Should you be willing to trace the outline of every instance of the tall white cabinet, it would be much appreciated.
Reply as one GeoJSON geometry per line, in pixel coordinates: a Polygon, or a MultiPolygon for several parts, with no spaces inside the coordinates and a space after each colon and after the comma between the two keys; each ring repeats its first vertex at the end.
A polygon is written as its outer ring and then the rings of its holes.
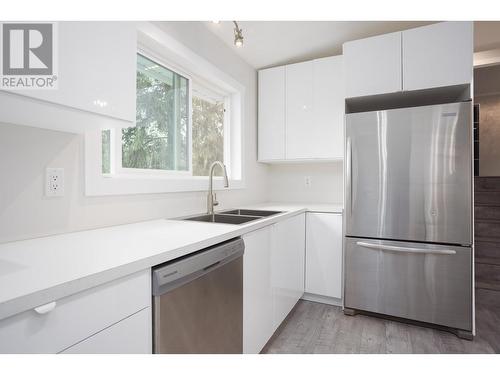
{"type": "Polygon", "coordinates": [[[472,83],[473,63],[473,22],[467,21],[456,21],[452,22],[443,22],[403,31],[347,42],[343,46],[344,66],[346,81],[346,94],[347,98],[435,88],[458,85],[464,85],[472,83]]]}
{"type": "Polygon", "coordinates": [[[311,160],[335,160],[343,158],[343,127],[344,105],[344,88],[342,56],[334,56],[280,67],[267,69],[259,71],[259,114],[258,118],[259,136],[258,155],[259,161],[272,162],[311,160]]]}

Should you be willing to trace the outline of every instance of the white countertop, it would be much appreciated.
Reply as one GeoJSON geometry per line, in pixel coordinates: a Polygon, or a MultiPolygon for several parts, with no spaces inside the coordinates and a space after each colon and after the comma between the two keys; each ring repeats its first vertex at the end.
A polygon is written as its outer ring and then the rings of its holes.
{"type": "Polygon", "coordinates": [[[95,286],[165,262],[252,231],[305,211],[342,213],[342,206],[333,204],[271,203],[264,203],[256,205],[237,207],[285,211],[281,214],[240,225],[207,223],[169,219],[156,220],[117,226],[0,244],[0,319],[64,297],[95,286]]]}

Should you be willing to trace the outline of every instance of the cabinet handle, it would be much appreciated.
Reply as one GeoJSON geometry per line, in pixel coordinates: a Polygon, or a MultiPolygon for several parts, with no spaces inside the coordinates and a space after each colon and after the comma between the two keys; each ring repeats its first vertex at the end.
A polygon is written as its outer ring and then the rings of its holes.
{"type": "Polygon", "coordinates": [[[37,313],[42,315],[50,312],[55,309],[56,305],[56,301],[55,301],[39,306],[33,309],[37,312],[37,313]]]}

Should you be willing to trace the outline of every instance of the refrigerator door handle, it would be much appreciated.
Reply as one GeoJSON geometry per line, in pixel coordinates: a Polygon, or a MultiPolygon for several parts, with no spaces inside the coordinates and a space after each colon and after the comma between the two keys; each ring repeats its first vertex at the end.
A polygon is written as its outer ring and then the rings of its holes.
{"type": "Polygon", "coordinates": [[[356,244],[359,246],[371,249],[386,251],[408,253],[424,254],[445,255],[452,255],[456,254],[456,251],[451,249],[444,249],[440,250],[436,249],[431,249],[408,247],[404,247],[398,246],[377,244],[359,241],[356,244]]]}
{"type": "Polygon", "coordinates": [[[346,182],[348,186],[346,190],[348,202],[347,203],[349,207],[350,211],[350,214],[352,214],[352,184],[353,186],[352,179],[352,152],[351,139],[347,137],[347,145],[346,150],[347,148],[346,172],[347,176],[346,177],[346,182]]]}

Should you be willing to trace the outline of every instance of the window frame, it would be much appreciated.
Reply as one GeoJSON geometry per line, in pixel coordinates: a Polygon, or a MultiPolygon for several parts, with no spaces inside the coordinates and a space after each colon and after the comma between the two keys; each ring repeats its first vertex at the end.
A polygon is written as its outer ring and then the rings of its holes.
{"type": "MultiPolygon", "coordinates": [[[[204,58],[198,55],[152,22],[137,22],[137,53],[144,53],[147,58],[153,57],[154,61],[159,61],[161,65],[191,79],[189,90],[192,90],[194,80],[209,84],[227,93],[225,126],[228,130],[224,137],[224,162],[228,169],[230,190],[245,188],[245,168],[244,157],[245,153],[243,140],[245,108],[245,86],[204,58]]],[[[110,143],[110,174],[102,174],[102,139],[101,130],[108,129],[121,135],[121,127],[113,125],[85,131],[84,142],[85,196],[96,196],[140,194],[155,194],[160,193],[206,191],[208,186],[208,176],[195,176],[175,172],[148,169],[131,173],[116,173],[116,142],[110,143]]],[[[225,190],[222,177],[214,175],[213,190],[225,190]]],[[[105,123],[115,124],[110,117],[105,123]]],[[[192,95],[188,104],[192,107],[192,95]]],[[[192,150],[188,152],[192,158],[192,150]]],[[[192,159],[189,167],[192,169],[192,159]]],[[[189,145],[192,147],[192,138],[189,145]]],[[[192,112],[190,107],[190,117],[192,112]]]]}

